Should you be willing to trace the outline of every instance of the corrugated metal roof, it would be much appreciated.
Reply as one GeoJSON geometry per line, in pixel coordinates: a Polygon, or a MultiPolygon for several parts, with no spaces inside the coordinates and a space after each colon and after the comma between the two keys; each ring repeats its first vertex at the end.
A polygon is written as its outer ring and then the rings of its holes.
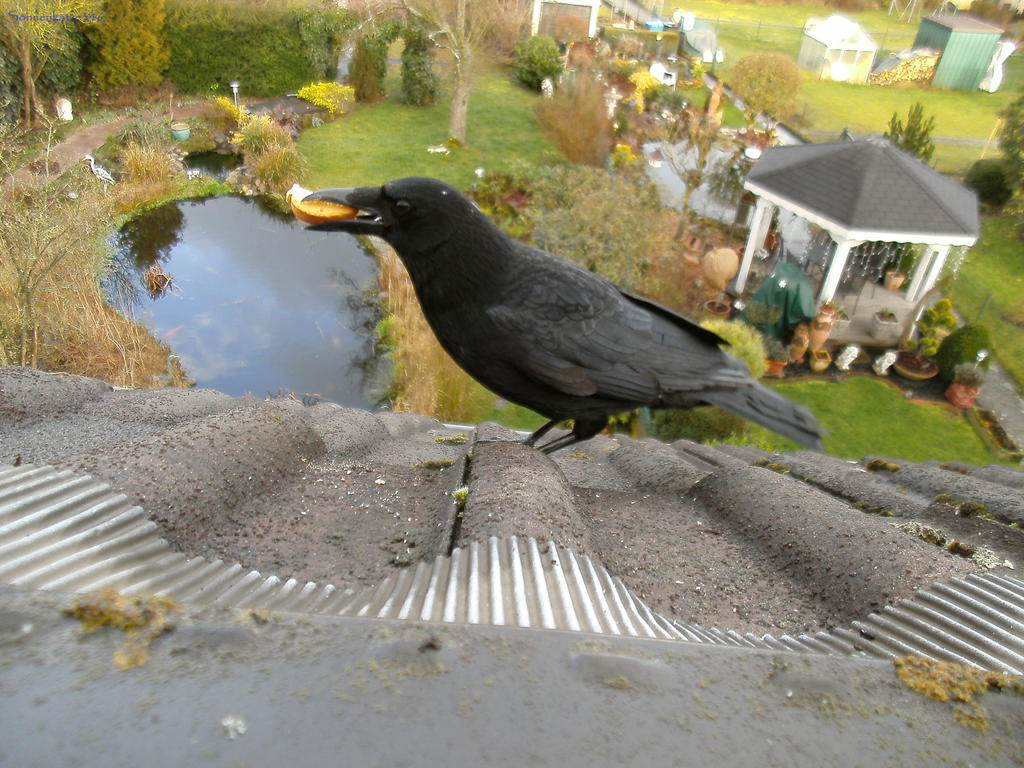
{"type": "Polygon", "coordinates": [[[549,541],[515,537],[474,542],[388,578],[375,587],[356,590],[269,576],[218,560],[211,562],[174,553],[139,507],[92,478],[46,466],[0,467],[0,581],[10,585],[65,592],[85,592],[105,588],[132,594],[164,595],[193,606],[246,607],[356,617],[493,625],[605,634],[813,654],[865,654],[888,657],[910,653],[1013,673],[1024,673],[1024,583],[1011,577],[974,576],[922,590],[915,597],[867,616],[848,630],[782,637],[706,629],[667,618],[649,609],[642,600],[600,564],[549,541]]]}

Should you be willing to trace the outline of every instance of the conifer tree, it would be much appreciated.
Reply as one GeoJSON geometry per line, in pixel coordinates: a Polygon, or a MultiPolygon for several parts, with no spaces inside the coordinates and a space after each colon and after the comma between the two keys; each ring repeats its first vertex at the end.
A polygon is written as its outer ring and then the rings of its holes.
{"type": "Polygon", "coordinates": [[[169,52],[164,34],[165,6],[164,0],[105,0],[103,15],[98,30],[99,42],[98,59],[92,70],[100,89],[109,90],[131,85],[156,86],[162,81],[169,59],[169,52]]]}

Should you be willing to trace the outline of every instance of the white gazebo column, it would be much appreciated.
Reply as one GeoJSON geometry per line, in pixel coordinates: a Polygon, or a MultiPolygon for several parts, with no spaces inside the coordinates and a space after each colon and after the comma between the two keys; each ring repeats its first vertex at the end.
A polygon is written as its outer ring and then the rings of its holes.
{"type": "Polygon", "coordinates": [[[934,256],[923,282],[916,293],[911,294],[908,288],[908,300],[915,303],[921,299],[937,283],[945,264],[951,250],[951,245],[943,245],[935,248],[934,256]]]}
{"type": "Polygon", "coordinates": [[[915,263],[910,283],[907,289],[906,296],[907,300],[912,303],[916,303],[919,296],[923,294],[922,287],[923,286],[936,252],[935,246],[928,245],[915,263]]]}
{"type": "Polygon", "coordinates": [[[862,241],[845,239],[837,241],[836,249],[829,266],[819,297],[819,304],[833,299],[840,283],[851,248],[860,245],[862,241]]]}
{"type": "Polygon", "coordinates": [[[758,197],[755,208],[742,260],[736,279],[735,285],[737,293],[742,293],[749,275],[751,265],[756,253],[763,245],[775,206],[764,198],[758,197]]]}

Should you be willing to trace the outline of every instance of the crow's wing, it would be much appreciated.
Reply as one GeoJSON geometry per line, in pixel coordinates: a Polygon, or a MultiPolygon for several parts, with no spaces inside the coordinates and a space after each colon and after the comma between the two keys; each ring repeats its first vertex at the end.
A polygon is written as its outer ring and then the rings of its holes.
{"type": "Polygon", "coordinates": [[[532,249],[513,280],[503,286],[502,295],[486,312],[505,337],[519,341],[516,362],[526,374],[568,395],[595,395],[633,402],[652,402],[669,392],[696,392],[707,387],[734,386],[748,381],[746,365],[718,349],[720,338],[656,303],[625,293],[611,283],[581,267],[532,249]]]}

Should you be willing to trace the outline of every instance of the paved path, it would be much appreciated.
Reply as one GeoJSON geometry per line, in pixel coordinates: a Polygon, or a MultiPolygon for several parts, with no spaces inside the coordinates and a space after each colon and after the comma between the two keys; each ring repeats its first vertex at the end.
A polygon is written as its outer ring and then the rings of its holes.
{"type": "MultiPolygon", "coordinates": [[[[103,145],[109,136],[119,132],[133,120],[138,119],[134,116],[126,116],[111,121],[83,126],[51,149],[50,155],[51,175],[57,176],[74,164],[81,161],[83,157],[103,145]]],[[[161,118],[170,122],[172,114],[175,121],[200,115],[204,108],[204,103],[199,102],[175,108],[172,112],[164,114],[161,118]]],[[[26,178],[32,172],[23,168],[3,182],[8,185],[12,179],[17,180],[26,178]]]]}
{"type": "Polygon", "coordinates": [[[977,399],[977,404],[996,413],[1003,428],[1012,439],[1020,446],[1024,446],[1024,404],[1014,382],[1005,372],[997,361],[992,361],[986,379],[977,399]]]}

